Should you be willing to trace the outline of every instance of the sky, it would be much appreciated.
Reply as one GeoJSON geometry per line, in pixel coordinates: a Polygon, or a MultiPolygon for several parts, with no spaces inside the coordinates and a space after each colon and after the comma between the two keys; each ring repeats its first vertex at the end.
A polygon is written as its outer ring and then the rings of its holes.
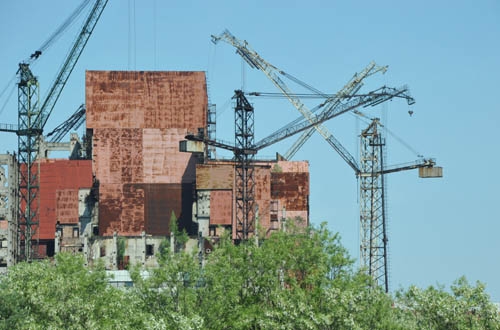
{"type": "MultiPolygon", "coordinates": [[[[500,178],[497,174],[500,155],[496,140],[496,130],[500,125],[499,96],[500,58],[500,2],[493,0],[471,1],[280,1],[212,1],[110,0],[106,7],[47,124],[46,133],[69,117],[85,99],[85,70],[160,70],[205,71],[207,75],[210,101],[217,106],[217,138],[234,141],[234,121],[231,98],[235,90],[278,92],[262,72],[248,67],[228,44],[211,42],[210,36],[228,29],[238,38],[246,41],[267,61],[325,93],[335,93],[355,74],[372,62],[389,66],[387,73],[368,77],[362,91],[370,91],[382,86],[398,87],[407,84],[416,103],[410,107],[401,99],[363,110],[370,117],[381,117],[387,129],[387,163],[396,164],[414,161],[421,155],[434,158],[443,169],[444,177],[440,179],[420,179],[416,170],[386,175],[389,247],[390,290],[394,291],[412,284],[422,287],[440,284],[448,286],[463,274],[471,282],[482,281],[494,301],[500,302],[500,217],[498,213],[500,178]]],[[[330,230],[341,233],[342,242],[353,258],[359,259],[359,184],[353,171],[319,135],[315,134],[295,156],[293,160],[308,160],[310,168],[310,219],[313,224],[327,223],[330,230]]],[[[0,123],[17,123],[17,104],[14,78],[18,64],[36,50],[81,1],[0,0],[0,93],[7,87],[0,97],[0,123]]],[[[266,136],[298,116],[298,112],[284,99],[251,98],[255,111],[255,140],[266,136]]],[[[82,18],[31,67],[39,78],[42,98],[51,84],[81,24],[82,18]]],[[[368,123],[348,113],[324,124],[357,159],[360,130],[368,123]]],[[[15,135],[0,132],[0,152],[15,151],[18,147],[15,135]]],[[[270,158],[277,152],[284,153],[295,139],[289,139],[261,151],[259,157],[270,158]]],[[[303,92],[296,84],[286,81],[292,91],[303,92]]],[[[307,100],[306,105],[313,108],[320,100],[307,100]]]]}

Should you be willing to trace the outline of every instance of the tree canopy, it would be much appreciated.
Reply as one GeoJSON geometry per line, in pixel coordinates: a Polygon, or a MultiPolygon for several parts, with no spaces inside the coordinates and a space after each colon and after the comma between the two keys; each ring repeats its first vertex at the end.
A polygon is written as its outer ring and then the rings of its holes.
{"type": "Polygon", "coordinates": [[[19,264],[11,268],[6,276],[0,277],[0,329],[500,329],[499,311],[491,302],[482,283],[471,284],[461,277],[448,289],[439,286],[422,289],[413,286],[407,289],[401,289],[391,296],[374,286],[370,278],[354,267],[354,262],[340,243],[340,237],[326,229],[326,224],[315,228],[288,227],[286,232],[275,232],[257,245],[253,240],[234,245],[228,234],[221,237],[212,253],[207,256],[201,268],[197,253],[170,250],[165,244],[159,257],[160,267],[148,270],[149,277],[142,276],[139,267],[131,270],[134,286],[125,290],[108,285],[105,269],[100,264],[90,269],[84,266],[83,258],[61,253],[52,261],[19,264]]]}

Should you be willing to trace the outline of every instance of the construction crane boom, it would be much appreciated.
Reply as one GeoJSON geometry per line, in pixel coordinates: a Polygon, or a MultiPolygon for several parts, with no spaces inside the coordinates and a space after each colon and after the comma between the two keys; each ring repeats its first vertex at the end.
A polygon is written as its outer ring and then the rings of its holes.
{"type": "MultiPolygon", "coordinates": [[[[315,126],[346,112],[362,106],[367,107],[393,98],[402,98],[411,103],[413,99],[409,94],[408,87],[404,86],[400,88],[395,88],[383,87],[367,94],[359,95],[355,95],[343,98],[345,100],[335,107],[334,111],[330,111],[331,109],[327,108],[317,114],[314,114],[308,119],[300,117],[279,129],[273,133],[257,142],[252,146],[248,146],[247,152],[255,153],[260,150],[301,132],[305,131],[315,126]]],[[[187,140],[203,142],[214,146],[235,152],[236,147],[226,142],[215,140],[209,140],[202,133],[198,135],[190,134],[186,136],[187,140]]],[[[339,148],[339,152],[343,158],[346,157],[346,161],[351,162],[354,170],[359,173],[359,167],[355,160],[343,146],[336,140],[332,137],[332,142],[339,148]]]]}
{"type": "MultiPolygon", "coordinates": [[[[257,149],[261,149],[280,141],[291,136],[315,126],[344,113],[362,106],[366,107],[375,105],[393,98],[403,98],[410,102],[414,102],[413,98],[409,95],[408,87],[404,86],[400,88],[390,88],[385,86],[372,92],[363,95],[346,98],[346,101],[339,103],[333,110],[327,107],[317,115],[313,113],[307,118],[300,117],[301,121],[295,120],[276,131],[267,137],[257,142],[255,145],[257,149]]],[[[327,137],[329,143],[334,144],[336,140],[331,135],[327,137]]],[[[340,155],[344,158],[344,156],[355,159],[346,152],[340,155]]],[[[336,147],[341,144],[337,143],[336,147]]]]}
{"type": "MultiPolygon", "coordinates": [[[[291,76],[263,59],[258,53],[251,48],[246,41],[240,41],[226,29],[223,33],[218,36],[212,35],[212,42],[216,43],[221,40],[231,45],[237,49],[237,53],[253,68],[260,69],[285,96],[300,113],[311,122],[314,121],[312,112],[303,104],[296,94],[292,92],[279,76],[280,75],[290,78],[291,76]]],[[[388,68],[385,66],[381,67],[372,62],[358,75],[357,73],[334,97],[328,98],[324,105],[328,105],[329,111],[333,111],[338,104],[339,97],[345,96],[356,92],[361,88],[363,79],[380,71],[385,72],[388,68]]],[[[296,153],[312,134],[312,132],[306,131],[289,150],[285,155],[285,158],[289,159],[296,153]]],[[[316,124],[311,127],[311,131],[314,129],[337,150],[332,143],[333,137],[326,127],[320,124],[316,124]]],[[[293,80],[300,83],[307,88],[309,85],[302,83],[294,77],[293,80]]],[[[312,89],[316,92],[321,93],[314,89],[312,89]]]]}
{"type": "MultiPolygon", "coordinates": [[[[333,97],[328,98],[326,102],[329,103],[329,111],[334,111],[336,107],[340,105],[341,97],[352,95],[359,91],[363,85],[363,81],[365,78],[378,72],[386,73],[388,66],[378,67],[375,62],[371,62],[365,69],[358,74],[356,73],[346,85],[333,97]]],[[[284,155],[284,159],[291,159],[296,153],[314,133],[314,127],[305,131],[288,150],[284,155]]],[[[338,153],[335,143],[330,142],[330,140],[336,140],[331,133],[327,140],[338,153]]]]}
{"type": "Polygon", "coordinates": [[[69,77],[85,47],[108,1],[109,0],[96,0],[96,1],[86,20],[71,49],[66,57],[66,59],[50,89],[40,109],[41,120],[40,120],[42,129],[44,127],[69,77]]]}
{"type": "Polygon", "coordinates": [[[60,142],[64,137],[68,133],[72,130],[76,130],[82,125],[85,120],[85,116],[86,112],[85,104],[82,104],[68,119],[59,125],[51,132],[46,135],[47,138],[52,136],[49,142],[54,143],[60,142]]]}
{"type": "Polygon", "coordinates": [[[39,82],[29,68],[29,63],[43,53],[39,49],[32,55],[27,63],[20,63],[18,73],[19,77],[18,88],[18,122],[19,130],[16,132],[18,136],[18,154],[19,164],[24,167],[20,173],[19,184],[20,200],[18,204],[19,210],[19,233],[20,259],[32,260],[36,255],[36,249],[33,248],[37,241],[35,237],[39,223],[39,211],[38,207],[39,189],[39,176],[35,166],[42,137],[43,129],[67,81],[79,58],[108,0],[96,0],[79,33],[44,101],[40,107],[39,90],[39,82]]]}

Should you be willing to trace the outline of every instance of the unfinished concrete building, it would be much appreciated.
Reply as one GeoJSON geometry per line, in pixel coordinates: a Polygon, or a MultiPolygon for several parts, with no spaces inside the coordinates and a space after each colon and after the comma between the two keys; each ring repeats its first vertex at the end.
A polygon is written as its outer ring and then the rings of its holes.
{"type": "MultiPolygon", "coordinates": [[[[87,135],[92,137],[92,167],[98,189],[98,236],[102,238],[125,237],[129,240],[150,241],[144,249],[149,256],[157,251],[160,239],[170,235],[170,220],[175,216],[181,229],[185,229],[194,238],[200,233],[205,237],[218,236],[221,228],[233,226],[235,208],[234,185],[234,164],[180,152],[179,143],[189,131],[208,130],[208,97],[204,72],[136,72],[88,71],[86,77],[87,135]]],[[[259,162],[256,166],[256,201],[259,206],[259,224],[266,232],[279,229],[282,217],[303,219],[304,223],[308,222],[309,176],[307,162],[259,162]]],[[[132,263],[144,259],[144,252],[130,248],[127,242],[125,254],[132,263]],[[143,252],[139,257],[136,252],[143,252]]],[[[108,255],[105,250],[100,255],[108,255]]]]}
{"type": "MultiPolygon", "coordinates": [[[[49,257],[61,251],[83,253],[89,263],[101,258],[108,269],[120,269],[128,264],[157,265],[155,255],[171,235],[171,220],[176,219],[180,228],[185,229],[191,238],[187,247],[196,248],[199,236],[205,238],[205,247],[209,252],[211,239],[220,235],[221,230],[232,229],[234,234],[236,205],[235,188],[235,163],[227,160],[217,160],[205,154],[192,154],[179,151],[179,143],[189,133],[211,128],[205,72],[86,71],[86,140],[92,143],[83,148],[87,159],[70,156],[70,159],[48,159],[48,151],[61,146],[47,146],[40,155],[38,162],[40,188],[38,229],[34,238],[38,241],[37,257],[49,257]]],[[[258,226],[267,234],[284,226],[287,218],[299,218],[307,225],[309,210],[309,171],[307,162],[257,161],[255,165],[255,202],[258,207],[258,226]]],[[[16,187],[14,157],[0,159],[2,167],[14,166],[0,173],[1,192],[0,227],[0,266],[11,262],[16,254],[15,244],[3,243],[8,240],[15,241],[16,221],[7,221],[7,212],[13,220],[16,213],[15,191],[7,187],[16,187]],[[13,177],[8,181],[3,173],[8,173],[13,177]],[[4,246],[13,246],[8,252],[4,246]]],[[[75,148],[68,144],[68,150],[73,156],[75,148]]]]}

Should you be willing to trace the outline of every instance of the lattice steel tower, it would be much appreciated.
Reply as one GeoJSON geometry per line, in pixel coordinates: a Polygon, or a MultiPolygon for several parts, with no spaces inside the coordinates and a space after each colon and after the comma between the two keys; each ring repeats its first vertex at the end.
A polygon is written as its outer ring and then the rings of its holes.
{"type": "Polygon", "coordinates": [[[366,268],[377,284],[384,288],[388,293],[387,241],[386,223],[384,173],[384,154],[385,140],[377,128],[380,123],[378,119],[374,119],[366,129],[361,132],[360,165],[361,166],[360,181],[360,240],[361,244],[360,249],[362,266],[366,268]]]}
{"type": "Polygon", "coordinates": [[[35,166],[38,153],[38,145],[39,139],[42,133],[42,117],[40,113],[39,90],[39,84],[37,79],[29,69],[29,65],[25,63],[19,64],[18,103],[18,162],[20,167],[19,172],[19,191],[20,195],[19,212],[20,259],[30,260],[37,255],[33,248],[36,241],[34,239],[39,223],[39,179],[37,167],[35,166]]]}
{"type": "Polygon", "coordinates": [[[236,99],[235,114],[235,159],[236,163],[235,168],[236,202],[236,236],[238,240],[247,240],[250,234],[254,233],[255,229],[255,198],[254,160],[256,152],[254,148],[254,108],[248,101],[241,90],[236,90],[234,98],[236,99]]]}

